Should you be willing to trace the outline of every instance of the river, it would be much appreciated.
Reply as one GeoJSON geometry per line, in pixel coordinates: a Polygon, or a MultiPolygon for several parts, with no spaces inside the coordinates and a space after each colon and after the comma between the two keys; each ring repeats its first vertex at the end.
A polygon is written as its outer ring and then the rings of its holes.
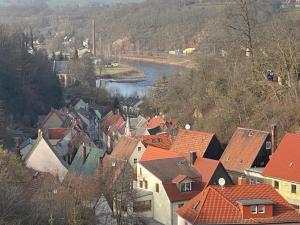
{"type": "Polygon", "coordinates": [[[190,71],[186,68],[182,67],[173,65],[153,63],[140,61],[127,61],[122,62],[131,66],[137,70],[143,72],[145,75],[145,81],[134,83],[127,83],[107,82],[103,82],[106,80],[101,80],[101,86],[107,90],[113,95],[120,95],[125,97],[134,96],[141,96],[139,97],[145,96],[154,85],[155,81],[162,77],[167,77],[175,74],[190,71]]]}

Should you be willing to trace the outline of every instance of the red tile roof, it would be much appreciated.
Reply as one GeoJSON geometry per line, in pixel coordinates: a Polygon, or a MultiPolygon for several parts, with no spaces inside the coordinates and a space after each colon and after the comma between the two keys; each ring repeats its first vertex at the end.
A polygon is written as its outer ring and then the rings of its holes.
{"type": "Polygon", "coordinates": [[[198,193],[202,191],[204,187],[202,183],[199,181],[197,181],[192,183],[192,191],[188,192],[181,192],[177,186],[177,184],[175,183],[171,183],[163,182],[163,186],[167,194],[170,201],[172,202],[176,202],[189,200],[196,196],[198,193]]]}
{"type": "Polygon", "coordinates": [[[151,145],[152,146],[165,149],[170,149],[171,147],[171,135],[167,133],[160,133],[162,134],[152,135],[147,135],[139,136],[135,136],[135,138],[137,138],[142,141],[145,146],[151,145]]]}
{"type": "Polygon", "coordinates": [[[276,178],[291,181],[300,183],[300,134],[286,133],[282,139],[275,152],[272,156],[271,159],[265,168],[262,174],[264,176],[276,178]]]}
{"type": "Polygon", "coordinates": [[[218,186],[210,186],[203,191],[188,202],[182,207],[177,210],[177,214],[192,224],[244,224],[275,223],[296,222],[300,222],[300,214],[274,189],[270,185],[264,184],[260,184],[256,185],[225,186],[224,190],[218,186]],[[274,202],[273,209],[273,216],[268,218],[259,218],[243,219],[242,212],[237,202],[239,200],[245,200],[245,199],[249,200],[254,199],[268,199],[274,202]]]}
{"type": "Polygon", "coordinates": [[[270,134],[269,132],[249,129],[243,128],[237,128],[223,154],[220,160],[224,166],[228,170],[242,172],[246,169],[251,168],[256,158],[264,144],[267,138],[270,134]]]}
{"type": "Polygon", "coordinates": [[[69,128],[48,128],[48,139],[63,139],[67,134],[69,130],[69,128]]]}
{"type": "Polygon", "coordinates": [[[159,116],[155,116],[151,118],[146,125],[145,128],[151,129],[153,128],[160,127],[158,126],[163,127],[165,125],[166,121],[159,116]]]}
{"type": "Polygon", "coordinates": [[[188,159],[189,159],[189,155],[191,151],[196,151],[197,153],[197,157],[203,157],[204,154],[210,143],[215,135],[216,134],[210,133],[190,130],[180,129],[173,144],[172,143],[171,150],[174,151],[179,152],[188,159]]]}
{"type": "Polygon", "coordinates": [[[149,145],[146,149],[141,158],[140,161],[145,161],[154,160],[170,158],[177,158],[182,156],[179,153],[168,150],[163,149],[155,147],[149,145]]]}
{"type": "MultiPolygon", "coordinates": [[[[218,167],[218,166],[222,166],[220,162],[219,161],[205,158],[197,158],[196,162],[195,160],[194,168],[200,173],[202,178],[202,182],[207,186],[215,173],[218,167]]],[[[225,172],[225,169],[224,170],[225,172]]]]}
{"type": "Polygon", "coordinates": [[[125,121],[119,112],[120,111],[112,112],[114,111],[110,111],[102,120],[101,130],[105,133],[108,134],[110,130],[114,130],[115,131],[119,129],[123,126],[124,126],[126,122],[125,121]]]}
{"type": "Polygon", "coordinates": [[[109,169],[111,166],[111,162],[119,160],[129,160],[136,147],[140,141],[131,137],[123,136],[118,140],[118,141],[111,154],[105,156],[103,162],[104,165],[108,164],[107,165],[109,169]]]}

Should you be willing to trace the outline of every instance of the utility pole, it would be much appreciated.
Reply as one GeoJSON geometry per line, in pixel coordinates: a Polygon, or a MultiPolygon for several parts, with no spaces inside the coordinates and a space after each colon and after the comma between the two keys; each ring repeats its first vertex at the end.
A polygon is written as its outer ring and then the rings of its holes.
{"type": "Polygon", "coordinates": [[[95,24],[95,20],[92,20],[93,31],[92,35],[93,47],[93,53],[96,58],[96,39],[95,24]]]}

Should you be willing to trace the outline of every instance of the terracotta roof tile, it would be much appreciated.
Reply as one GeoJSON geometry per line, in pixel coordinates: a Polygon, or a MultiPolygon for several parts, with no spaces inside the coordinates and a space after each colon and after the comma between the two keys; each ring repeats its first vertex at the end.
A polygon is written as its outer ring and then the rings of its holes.
{"type": "Polygon", "coordinates": [[[264,170],[262,174],[264,176],[276,178],[295,182],[300,183],[300,134],[286,133],[282,139],[275,152],[272,156],[271,159],[264,170]]]}
{"type": "Polygon", "coordinates": [[[164,181],[163,186],[167,194],[170,201],[172,202],[176,202],[189,200],[196,196],[198,193],[202,191],[204,187],[202,183],[199,181],[197,181],[192,183],[192,191],[186,192],[181,192],[178,188],[176,184],[177,183],[171,183],[165,182],[164,181]]]}
{"type": "Polygon", "coordinates": [[[64,138],[67,134],[69,130],[69,128],[48,128],[48,139],[60,139],[64,138]]]}
{"type": "MultiPolygon", "coordinates": [[[[194,168],[201,174],[202,180],[203,183],[208,184],[212,178],[215,173],[216,170],[221,163],[219,161],[205,158],[197,158],[196,162],[195,160],[194,168]]],[[[225,172],[225,169],[224,170],[225,172]]]]}
{"type": "Polygon", "coordinates": [[[182,157],[179,153],[168,150],[163,149],[155,147],[149,145],[146,149],[141,158],[140,161],[158,160],[159,159],[175,158],[182,157]]]}
{"type": "Polygon", "coordinates": [[[170,134],[166,133],[160,133],[162,134],[150,135],[136,136],[134,137],[142,141],[145,146],[151,145],[152,146],[165,149],[170,149],[171,147],[171,142],[170,138],[171,138],[170,134]]]}
{"type": "Polygon", "coordinates": [[[246,168],[251,168],[257,156],[264,144],[267,138],[270,134],[269,132],[249,129],[243,128],[237,128],[237,129],[230,140],[220,160],[226,169],[229,170],[243,172],[246,168]]]}
{"type": "Polygon", "coordinates": [[[152,129],[158,127],[163,127],[164,124],[165,126],[166,121],[159,116],[155,116],[151,118],[148,122],[145,127],[149,129],[152,129]]]}
{"type": "Polygon", "coordinates": [[[198,157],[202,157],[206,153],[205,152],[212,140],[215,135],[215,134],[211,133],[189,130],[180,129],[173,144],[172,143],[171,150],[174,151],[179,152],[184,155],[188,160],[189,158],[190,151],[196,151],[198,157]]]}
{"type": "Polygon", "coordinates": [[[292,207],[289,204],[279,193],[269,185],[265,184],[261,184],[257,185],[226,186],[223,190],[220,186],[210,186],[203,191],[188,202],[182,207],[177,210],[177,214],[192,224],[244,224],[275,223],[296,222],[300,222],[300,214],[292,207]],[[273,209],[273,216],[266,218],[257,218],[243,219],[243,214],[238,205],[237,201],[244,199],[268,199],[274,202],[273,209]]]}
{"type": "Polygon", "coordinates": [[[102,119],[101,124],[102,124],[101,129],[104,133],[108,134],[108,132],[112,129],[116,130],[120,129],[124,124],[125,126],[125,121],[119,112],[120,111],[115,112],[111,111],[102,119]]]}

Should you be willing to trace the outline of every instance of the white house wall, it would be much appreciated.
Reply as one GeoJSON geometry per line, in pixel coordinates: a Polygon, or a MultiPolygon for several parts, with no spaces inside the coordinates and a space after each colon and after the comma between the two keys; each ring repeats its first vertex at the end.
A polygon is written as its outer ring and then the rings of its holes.
{"type": "Polygon", "coordinates": [[[41,139],[35,149],[26,161],[26,166],[35,170],[42,172],[46,172],[50,173],[55,176],[58,176],[61,181],[63,180],[68,171],[67,169],[57,157],[50,148],[44,139],[41,139]]]}
{"type": "Polygon", "coordinates": [[[148,189],[143,189],[153,192],[153,218],[163,224],[168,225],[174,225],[172,224],[171,223],[171,214],[172,216],[171,207],[171,203],[164,189],[161,181],[149,171],[142,166],[142,165],[138,163],[137,167],[138,181],[138,188],[139,186],[139,181],[140,179],[144,179],[148,181],[148,189]],[[159,185],[159,193],[156,192],[156,183],[160,184],[159,185]],[[140,166],[142,169],[142,175],[140,175],[140,166]]]}
{"type": "Polygon", "coordinates": [[[177,225],[192,225],[192,224],[184,219],[178,215],[177,219],[178,217],[178,221],[177,225]]]}
{"type": "Polygon", "coordinates": [[[141,141],[140,141],[135,148],[135,149],[132,154],[129,160],[130,165],[134,168],[138,167],[136,166],[138,165],[134,163],[134,159],[137,159],[138,162],[141,158],[145,150],[145,146],[143,145],[141,141]],[[141,147],[141,151],[138,151],[138,147],[141,147]]]}

